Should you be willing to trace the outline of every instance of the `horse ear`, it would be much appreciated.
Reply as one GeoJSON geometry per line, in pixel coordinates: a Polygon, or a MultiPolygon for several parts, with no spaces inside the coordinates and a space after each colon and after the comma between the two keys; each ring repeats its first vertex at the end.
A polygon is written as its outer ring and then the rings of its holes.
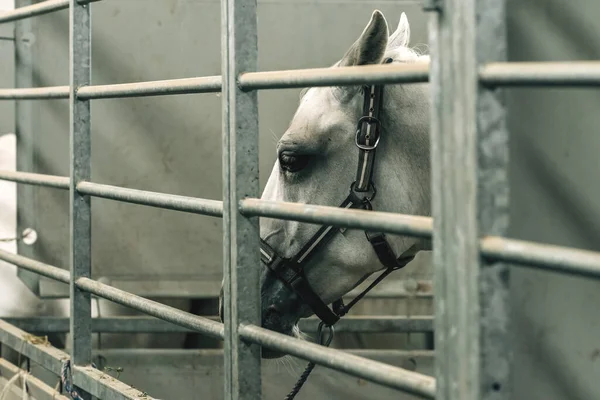
{"type": "Polygon", "coordinates": [[[375,10],[372,15],[370,21],[360,36],[353,44],[346,53],[340,62],[338,66],[353,66],[373,64],[377,64],[382,61],[388,42],[388,25],[383,15],[379,10],[375,10]]]}
{"type": "Polygon", "coordinates": [[[398,26],[395,32],[390,36],[388,46],[390,48],[407,47],[410,40],[410,26],[406,14],[402,12],[398,26]]]}

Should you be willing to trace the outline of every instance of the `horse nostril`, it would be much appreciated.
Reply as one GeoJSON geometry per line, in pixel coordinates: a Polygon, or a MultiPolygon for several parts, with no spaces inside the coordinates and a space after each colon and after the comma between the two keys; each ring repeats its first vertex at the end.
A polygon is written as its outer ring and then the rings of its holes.
{"type": "Polygon", "coordinates": [[[281,314],[278,309],[275,305],[271,305],[265,310],[265,314],[263,316],[263,321],[265,321],[271,323],[275,323],[279,321],[281,317],[281,314]]]}

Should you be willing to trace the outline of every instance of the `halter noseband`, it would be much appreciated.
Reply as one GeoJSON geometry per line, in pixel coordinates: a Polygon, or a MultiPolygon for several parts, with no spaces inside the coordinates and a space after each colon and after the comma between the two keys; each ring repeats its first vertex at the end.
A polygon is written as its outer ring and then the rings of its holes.
{"type": "MultiPolygon", "coordinates": [[[[386,268],[370,286],[345,306],[341,298],[333,302],[333,307],[329,308],[324,302],[314,291],[306,279],[304,267],[310,258],[327,244],[337,232],[343,233],[345,229],[331,226],[322,226],[300,250],[290,258],[284,258],[278,255],[265,241],[261,239],[261,260],[276,276],[283,284],[299,296],[327,326],[332,326],[343,316],[369,291],[385,278],[390,273],[405,266],[413,259],[414,255],[402,258],[397,258],[384,233],[364,231],[366,238],[372,246],[379,260],[386,268]]],[[[376,150],[380,140],[381,130],[381,124],[379,119],[383,90],[383,85],[363,86],[364,103],[363,108],[363,116],[358,120],[355,143],[359,151],[359,161],[355,180],[350,186],[349,194],[339,207],[342,208],[372,210],[372,202],[376,195],[376,189],[372,179],[376,150]]],[[[392,62],[388,58],[385,63],[392,62]]]]}

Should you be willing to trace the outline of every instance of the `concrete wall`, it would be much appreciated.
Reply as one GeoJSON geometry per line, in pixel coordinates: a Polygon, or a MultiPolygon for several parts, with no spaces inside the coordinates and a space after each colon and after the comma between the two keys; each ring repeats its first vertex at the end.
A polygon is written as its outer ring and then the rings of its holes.
{"type": "MultiPolygon", "coordinates": [[[[511,173],[511,237],[600,251],[600,246],[600,131],[600,95],[596,89],[522,89],[510,91],[511,173]]],[[[519,399],[600,399],[600,316],[596,310],[600,300],[600,283],[585,279],[514,268],[512,279],[515,333],[515,383],[519,399]]],[[[530,0],[526,1],[509,0],[509,53],[512,60],[539,61],[592,60],[600,55],[600,30],[597,23],[600,7],[597,1],[530,0]]]]}

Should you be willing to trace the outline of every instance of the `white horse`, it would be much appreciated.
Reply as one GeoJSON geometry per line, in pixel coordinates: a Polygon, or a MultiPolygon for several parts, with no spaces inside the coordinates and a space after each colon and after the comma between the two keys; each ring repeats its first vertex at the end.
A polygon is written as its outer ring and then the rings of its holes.
{"type": "MultiPolygon", "coordinates": [[[[355,142],[357,123],[363,114],[363,98],[360,87],[316,87],[305,92],[287,130],[277,144],[277,158],[262,195],[263,200],[305,203],[337,207],[348,194],[351,183],[355,181],[358,159],[358,150],[355,142]]],[[[403,85],[385,85],[380,111],[381,139],[377,149],[373,180],[377,186],[377,195],[373,202],[374,210],[381,211],[430,216],[429,92],[427,84],[407,84],[403,85]]],[[[327,304],[340,298],[373,273],[384,269],[363,231],[346,230],[337,234],[305,266],[306,279],[316,294],[327,304]]],[[[407,63],[429,63],[429,57],[420,55],[409,47],[410,29],[406,15],[402,13],[397,29],[390,36],[387,23],[382,13],[376,9],[362,34],[333,67],[381,64],[384,59],[392,58],[392,64],[407,63]]],[[[264,266],[256,266],[263,269],[261,278],[262,320],[263,327],[288,335],[301,337],[297,324],[299,319],[311,316],[314,312],[264,266]]],[[[318,225],[266,218],[260,218],[260,237],[282,257],[289,258],[296,254],[319,229],[318,225]]],[[[418,254],[421,250],[431,250],[431,241],[387,234],[388,241],[397,256],[418,254]]],[[[270,358],[282,355],[263,349],[263,356],[270,358]]]]}

